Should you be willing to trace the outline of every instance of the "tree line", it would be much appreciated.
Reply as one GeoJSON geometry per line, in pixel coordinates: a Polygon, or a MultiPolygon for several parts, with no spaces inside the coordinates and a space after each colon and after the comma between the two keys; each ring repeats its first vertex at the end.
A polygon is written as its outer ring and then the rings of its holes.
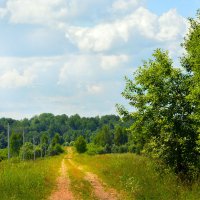
{"type": "MultiPolygon", "coordinates": [[[[87,143],[92,143],[91,148],[94,148],[95,153],[108,153],[112,151],[114,145],[117,146],[123,145],[128,142],[128,134],[125,130],[126,127],[130,126],[131,122],[122,122],[119,116],[113,115],[107,115],[100,117],[81,117],[77,114],[69,117],[65,114],[56,116],[50,113],[44,113],[29,119],[18,120],[3,118],[0,119],[0,149],[4,149],[7,148],[7,129],[8,123],[10,126],[11,133],[10,140],[11,155],[16,156],[25,157],[25,159],[30,159],[34,157],[42,157],[46,155],[55,155],[62,152],[60,145],[73,145],[79,136],[82,136],[87,143]],[[25,144],[23,144],[23,131],[24,135],[25,144]]],[[[118,151],[117,147],[115,147],[115,151],[118,151]]],[[[125,151],[128,151],[127,147],[125,151]]],[[[4,153],[4,158],[6,157],[4,153]]]]}

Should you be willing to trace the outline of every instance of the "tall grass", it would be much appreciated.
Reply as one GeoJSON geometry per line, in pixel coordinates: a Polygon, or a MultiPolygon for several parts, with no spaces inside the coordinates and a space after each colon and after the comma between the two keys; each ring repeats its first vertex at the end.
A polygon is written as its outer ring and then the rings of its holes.
{"type": "Polygon", "coordinates": [[[185,185],[178,181],[176,176],[168,170],[160,167],[157,163],[152,160],[148,158],[132,154],[112,154],[108,155],[98,155],[94,156],[82,155],[78,155],[74,158],[76,162],[80,163],[90,170],[97,174],[109,185],[115,188],[119,191],[124,191],[124,199],[131,200],[135,199],[138,200],[196,200],[200,199],[200,182],[197,182],[192,185],[185,185]]]}
{"type": "Polygon", "coordinates": [[[38,200],[45,199],[49,194],[55,185],[55,180],[58,175],[58,169],[60,166],[60,162],[63,156],[58,156],[56,157],[51,157],[39,160],[34,161],[30,161],[20,162],[18,160],[4,161],[0,162],[0,200],[38,200]]]}

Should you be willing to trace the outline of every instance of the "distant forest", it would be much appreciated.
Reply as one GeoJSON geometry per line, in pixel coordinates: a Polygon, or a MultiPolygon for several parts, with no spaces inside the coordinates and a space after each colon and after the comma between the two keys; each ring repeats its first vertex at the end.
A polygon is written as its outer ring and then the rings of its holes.
{"type": "Polygon", "coordinates": [[[93,141],[98,132],[102,129],[107,129],[113,136],[116,127],[129,127],[131,124],[131,122],[122,122],[119,116],[115,115],[107,115],[99,117],[100,116],[94,117],[81,117],[77,114],[70,116],[64,115],[66,114],[60,115],[55,115],[48,113],[43,113],[30,119],[16,120],[9,118],[0,118],[0,149],[7,148],[7,128],[9,123],[11,135],[13,134],[22,135],[23,131],[25,132],[25,142],[32,142],[34,137],[36,145],[40,143],[41,137],[45,135],[49,138],[49,144],[56,134],[59,134],[60,138],[60,144],[69,144],[74,141],[80,136],[83,136],[85,140],[89,143],[93,141]]]}

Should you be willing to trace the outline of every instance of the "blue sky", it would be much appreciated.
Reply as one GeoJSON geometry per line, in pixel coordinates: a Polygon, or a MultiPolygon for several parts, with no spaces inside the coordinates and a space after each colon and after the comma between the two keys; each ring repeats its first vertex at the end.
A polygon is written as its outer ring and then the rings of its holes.
{"type": "Polygon", "coordinates": [[[168,49],[172,58],[178,63],[178,59],[184,51],[179,47],[187,30],[187,17],[194,17],[198,8],[200,8],[200,0],[167,0],[163,1],[157,0],[46,0],[0,0],[0,117],[10,117],[19,119],[46,112],[71,115],[77,113],[83,116],[94,116],[115,113],[115,103],[126,103],[121,94],[124,87],[124,75],[130,76],[142,62],[142,60],[150,57],[154,49],[159,48],[168,49]]]}

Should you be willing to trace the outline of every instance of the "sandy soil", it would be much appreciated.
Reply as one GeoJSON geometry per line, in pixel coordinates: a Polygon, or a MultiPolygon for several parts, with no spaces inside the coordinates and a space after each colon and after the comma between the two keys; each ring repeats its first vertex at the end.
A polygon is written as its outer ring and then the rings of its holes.
{"type": "Polygon", "coordinates": [[[84,173],[85,175],[84,179],[90,183],[93,190],[93,193],[96,198],[100,200],[116,200],[120,199],[118,194],[116,190],[109,188],[108,187],[97,175],[90,172],[86,172],[82,166],[78,164],[75,164],[73,160],[73,152],[71,148],[68,148],[68,152],[67,156],[63,160],[61,165],[60,174],[61,174],[57,181],[57,188],[52,194],[49,199],[50,200],[80,200],[75,198],[73,194],[70,190],[70,180],[67,174],[67,168],[66,163],[70,163],[75,168],[76,168],[84,173]],[[69,160],[67,161],[69,162],[65,162],[65,159],[69,160]]]}
{"type": "Polygon", "coordinates": [[[53,192],[49,199],[50,200],[74,200],[73,194],[72,193],[69,188],[70,188],[70,181],[68,176],[67,175],[67,168],[65,162],[65,160],[63,159],[60,170],[60,174],[61,174],[59,178],[58,176],[57,183],[57,187],[56,191],[53,192]]]}
{"type": "Polygon", "coordinates": [[[85,179],[89,181],[94,189],[94,193],[96,197],[100,200],[117,200],[118,198],[117,192],[113,189],[109,188],[110,189],[107,189],[106,184],[101,181],[103,180],[101,180],[97,177],[98,176],[90,172],[87,172],[85,178],[85,179]]]}

